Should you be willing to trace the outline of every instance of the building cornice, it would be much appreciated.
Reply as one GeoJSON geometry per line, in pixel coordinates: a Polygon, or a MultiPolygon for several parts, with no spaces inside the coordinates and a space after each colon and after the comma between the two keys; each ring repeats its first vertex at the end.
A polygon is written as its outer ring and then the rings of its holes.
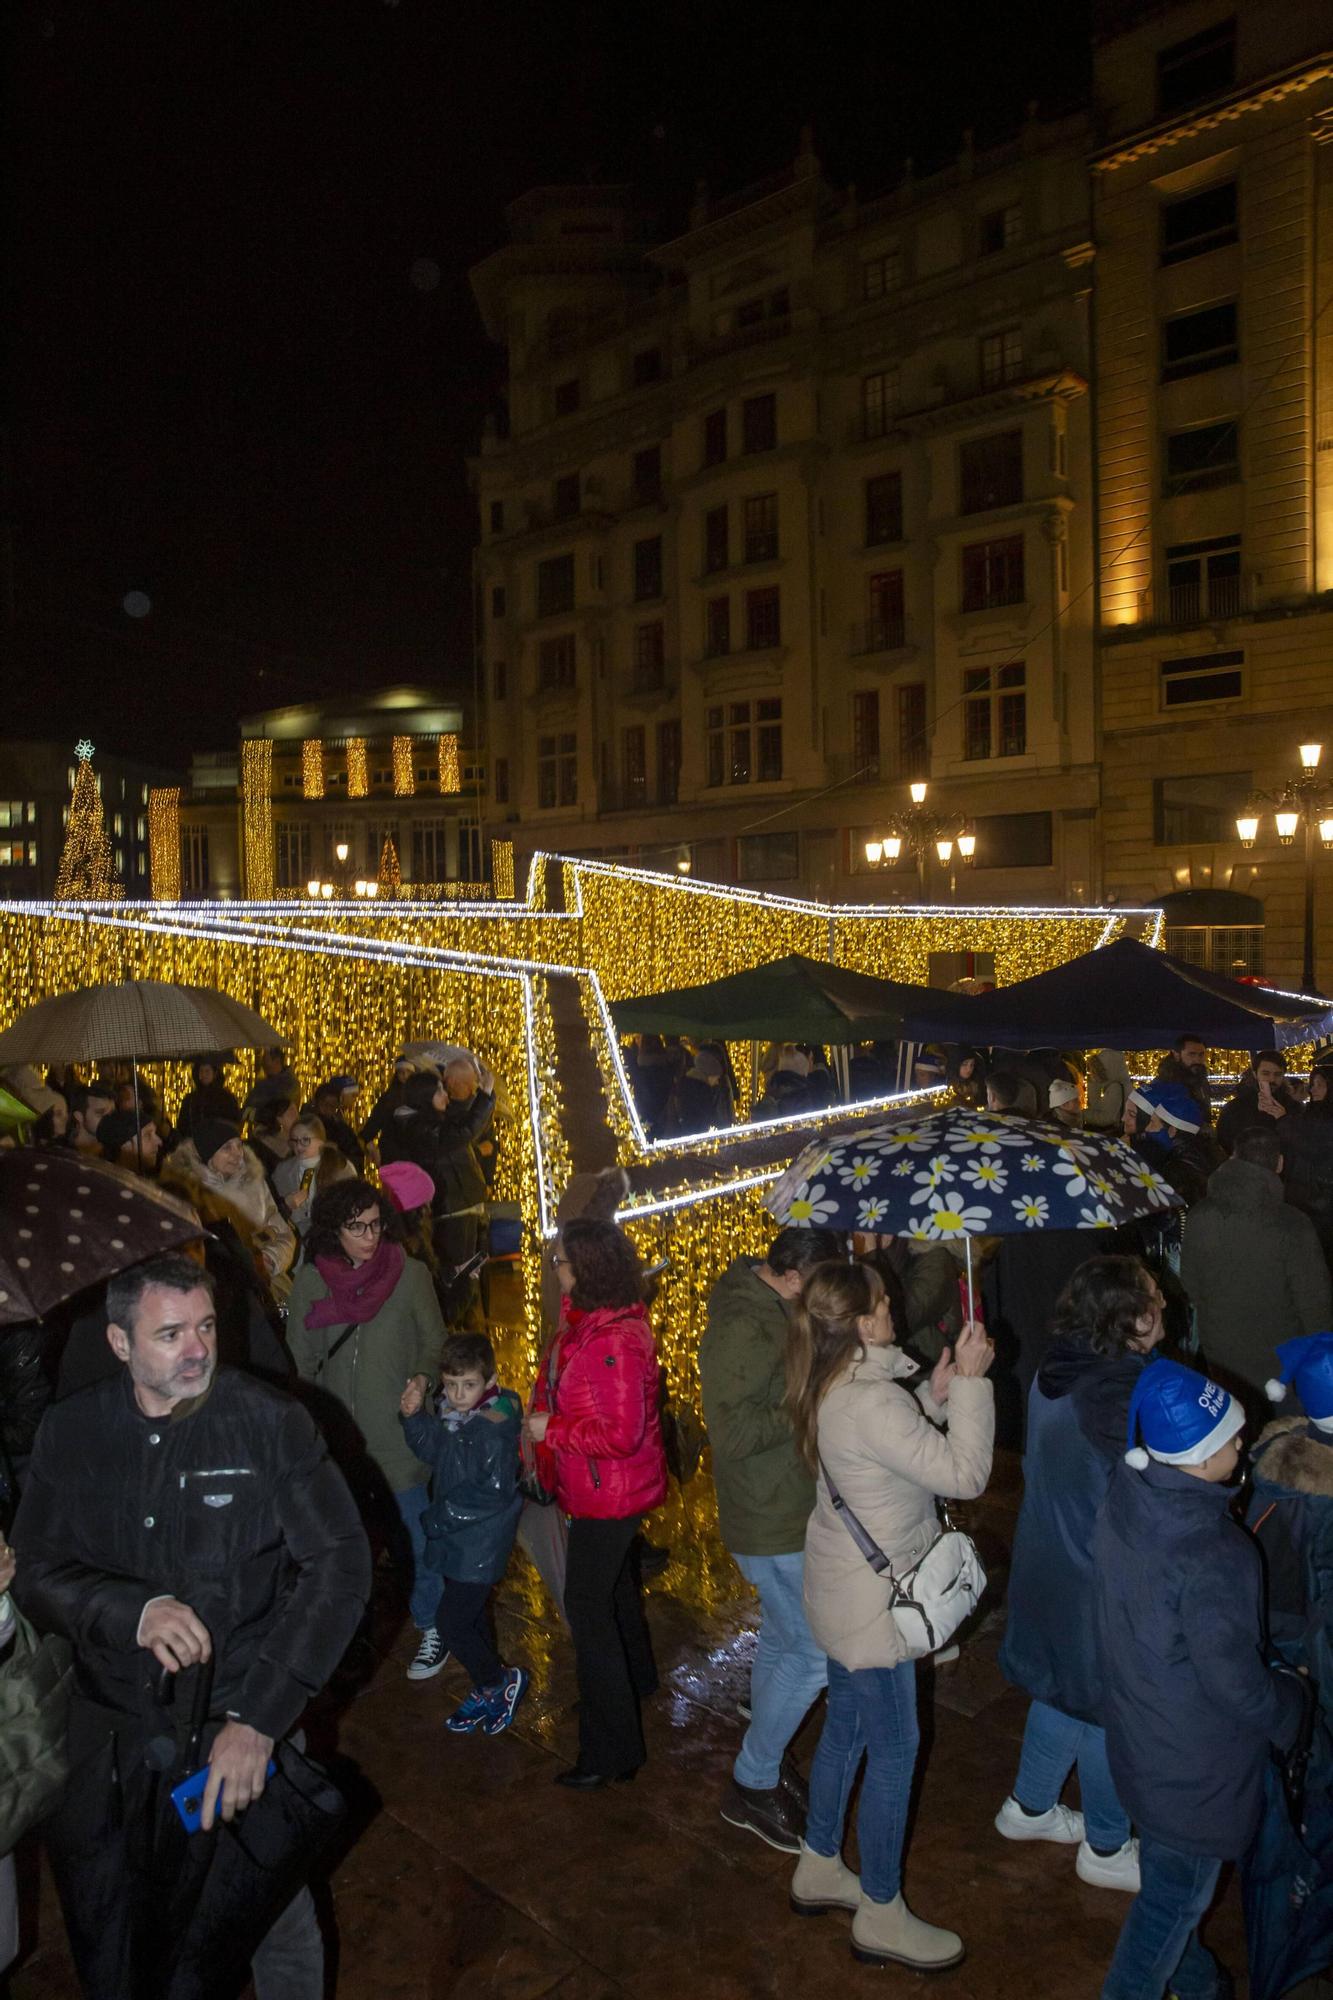
{"type": "Polygon", "coordinates": [[[1274,76],[1258,87],[1248,86],[1186,118],[1168,120],[1093,154],[1091,161],[1093,172],[1105,174],[1272,105],[1333,77],[1333,52],[1274,76]]]}

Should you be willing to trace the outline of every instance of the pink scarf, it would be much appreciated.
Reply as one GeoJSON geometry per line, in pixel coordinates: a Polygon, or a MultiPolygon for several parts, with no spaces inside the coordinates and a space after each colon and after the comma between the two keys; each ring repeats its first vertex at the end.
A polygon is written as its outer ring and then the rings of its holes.
{"type": "Polygon", "coordinates": [[[316,1267],[329,1288],[326,1296],[314,1301],[305,1316],[307,1329],[364,1324],[376,1317],[395,1289],[406,1262],[402,1246],[383,1237],[372,1256],[360,1266],[351,1266],[341,1255],[320,1255],[315,1258],[316,1267]]]}

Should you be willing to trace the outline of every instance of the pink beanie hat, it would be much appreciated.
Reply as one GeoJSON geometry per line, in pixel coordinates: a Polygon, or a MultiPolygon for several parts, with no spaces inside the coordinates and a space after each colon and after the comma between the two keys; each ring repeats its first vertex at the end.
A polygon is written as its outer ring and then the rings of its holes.
{"type": "Polygon", "coordinates": [[[435,1183],[425,1171],[412,1162],[398,1161],[385,1164],[380,1170],[380,1180],[391,1201],[400,1213],[408,1213],[432,1202],[435,1192],[435,1183]]]}

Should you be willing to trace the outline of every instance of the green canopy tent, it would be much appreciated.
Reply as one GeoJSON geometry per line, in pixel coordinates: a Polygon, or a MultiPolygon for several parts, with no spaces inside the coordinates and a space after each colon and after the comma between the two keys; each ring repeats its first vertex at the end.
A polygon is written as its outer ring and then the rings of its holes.
{"type": "Polygon", "coordinates": [[[940,990],[882,979],[793,953],[759,967],[747,969],[700,985],[612,1002],[610,1011],[619,1034],[685,1035],[693,1039],[729,1041],[784,1041],[836,1046],[883,1040],[969,1040],[969,999],[940,990]]]}

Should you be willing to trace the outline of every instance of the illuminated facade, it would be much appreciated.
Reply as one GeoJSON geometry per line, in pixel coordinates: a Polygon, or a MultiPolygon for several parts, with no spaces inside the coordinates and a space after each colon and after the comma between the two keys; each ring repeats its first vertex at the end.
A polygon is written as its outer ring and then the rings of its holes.
{"type": "MultiPolygon", "coordinates": [[[[1274,788],[1298,769],[1298,744],[1320,739],[1333,760],[1333,27],[1326,13],[1286,0],[1246,8],[1189,0],[1189,4],[1103,7],[1095,65],[1101,147],[1092,160],[1096,316],[1104,893],[1142,902],[1169,894],[1167,943],[1225,971],[1238,963],[1294,982],[1302,962],[1303,854],[1277,845],[1270,822],[1253,851],[1242,850],[1233,823],[1251,788],[1274,788]]],[[[1333,857],[1318,853],[1320,971],[1333,975],[1333,857]]]]}
{"type": "MultiPolygon", "coordinates": [[[[731,201],[697,200],[686,232],[670,243],[644,241],[625,188],[541,189],[510,205],[511,240],[472,273],[483,320],[508,354],[510,435],[487,435],[473,469],[481,525],[476,580],[490,765],[486,825],[517,840],[521,862],[539,844],[844,900],[868,893],[865,839],[922,776],[943,805],[976,821],[976,869],[958,874],[957,892],[971,902],[1094,898],[1096,805],[1088,311],[1087,125],[1028,123],[1016,141],[867,202],[829,187],[807,143],[788,173],[731,201]]],[[[877,879],[879,898],[916,894],[912,869],[877,879]]],[[[930,857],[925,891],[948,896],[951,879],[930,857]]]]}

